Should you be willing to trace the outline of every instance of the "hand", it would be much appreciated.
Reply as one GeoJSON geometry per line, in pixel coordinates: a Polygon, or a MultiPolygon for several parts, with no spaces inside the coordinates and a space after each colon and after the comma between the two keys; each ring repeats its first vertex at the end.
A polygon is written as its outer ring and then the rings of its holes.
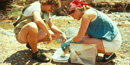
{"type": "Polygon", "coordinates": [[[46,38],[47,36],[47,44],[49,44],[52,40],[52,39],[51,35],[47,35],[46,38]]]}
{"type": "Polygon", "coordinates": [[[80,44],[81,42],[84,38],[83,36],[82,40],[78,41],[79,42],[74,42],[73,40],[73,36],[72,38],[68,39],[66,42],[61,45],[61,47],[63,51],[69,47],[70,45],[70,43],[76,43],[80,44]]]}
{"type": "Polygon", "coordinates": [[[66,41],[67,39],[64,33],[63,32],[61,38],[62,36],[62,43],[66,41]]]}
{"type": "Polygon", "coordinates": [[[63,51],[69,47],[70,45],[70,43],[74,43],[73,38],[73,37],[69,39],[67,41],[61,45],[61,47],[63,51]]]}

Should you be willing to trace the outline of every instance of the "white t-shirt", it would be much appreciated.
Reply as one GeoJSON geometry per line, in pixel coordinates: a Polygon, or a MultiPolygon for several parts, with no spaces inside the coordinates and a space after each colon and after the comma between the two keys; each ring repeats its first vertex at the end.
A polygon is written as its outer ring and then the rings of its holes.
{"type": "Polygon", "coordinates": [[[49,13],[43,12],[41,12],[41,4],[39,2],[35,2],[31,4],[30,5],[30,6],[26,8],[24,12],[23,13],[24,16],[33,16],[33,12],[35,11],[39,11],[37,12],[41,13],[41,17],[44,18],[44,21],[48,22],[49,18],[49,13]]]}
{"type": "Polygon", "coordinates": [[[35,2],[31,4],[30,5],[28,8],[27,7],[23,13],[24,16],[33,16],[33,12],[36,11],[41,12],[41,4],[39,2],[35,2]]]}

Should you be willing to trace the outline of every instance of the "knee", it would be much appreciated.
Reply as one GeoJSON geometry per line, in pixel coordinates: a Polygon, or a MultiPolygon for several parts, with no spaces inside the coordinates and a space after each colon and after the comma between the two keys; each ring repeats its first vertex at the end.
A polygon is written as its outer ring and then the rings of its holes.
{"type": "Polygon", "coordinates": [[[38,29],[37,25],[33,22],[27,24],[27,28],[28,28],[30,32],[37,33],[38,33],[38,29]]]}

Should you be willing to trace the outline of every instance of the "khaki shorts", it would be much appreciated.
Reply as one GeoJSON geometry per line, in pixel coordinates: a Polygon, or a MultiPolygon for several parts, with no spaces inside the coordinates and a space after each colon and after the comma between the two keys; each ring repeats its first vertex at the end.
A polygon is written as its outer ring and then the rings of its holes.
{"type": "Polygon", "coordinates": [[[111,41],[103,40],[103,44],[104,46],[105,52],[114,52],[118,50],[121,46],[122,40],[121,35],[122,34],[118,33],[115,38],[111,41]]]}

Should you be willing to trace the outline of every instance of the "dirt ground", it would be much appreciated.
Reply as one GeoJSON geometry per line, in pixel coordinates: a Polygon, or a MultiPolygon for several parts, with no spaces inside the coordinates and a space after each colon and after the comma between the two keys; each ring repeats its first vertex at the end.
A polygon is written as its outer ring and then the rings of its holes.
{"type": "MultiPolygon", "coordinates": [[[[20,44],[20,43],[16,41],[13,31],[14,27],[13,28],[12,24],[17,17],[20,13],[23,8],[23,4],[22,6],[17,5],[15,2],[8,8],[7,9],[8,11],[3,14],[2,15],[0,10],[0,65],[81,65],[79,64],[73,64],[69,61],[68,63],[56,63],[51,60],[50,62],[46,63],[39,62],[35,60],[31,59],[31,50],[27,49],[25,44],[20,44]]],[[[119,50],[115,52],[117,54],[117,58],[115,59],[111,62],[107,64],[100,63],[99,60],[102,58],[98,57],[97,56],[98,61],[97,59],[96,65],[130,65],[130,33],[130,26],[118,26],[120,32],[122,36],[122,44],[119,50]]],[[[61,30],[64,31],[69,27],[74,27],[79,28],[80,24],[81,23],[76,21],[78,20],[73,20],[72,18],[63,16],[59,16],[61,17],[54,17],[53,23],[61,30]],[[67,21],[73,21],[71,22],[67,23],[69,22],[67,21]]],[[[60,48],[61,44],[61,40],[59,38],[58,40],[54,40],[49,44],[45,44],[45,42],[42,42],[38,44],[38,48],[42,50],[47,56],[51,58],[53,54],[55,51],[55,49],[60,48]]],[[[110,18],[118,24],[118,23],[123,22],[130,22],[130,13],[128,12],[112,12],[107,14],[110,18]]]]}
{"type": "MultiPolygon", "coordinates": [[[[1,21],[0,24],[0,65],[80,65],[78,64],[74,64],[70,63],[70,61],[67,63],[56,63],[51,60],[50,62],[46,63],[42,63],[35,60],[31,59],[31,52],[30,50],[26,48],[25,44],[20,44],[20,43],[16,41],[13,31],[13,29],[12,22],[6,21],[1,21]]],[[[130,54],[129,56],[130,50],[130,39],[129,41],[130,37],[130,27],[128,26],[118,26],[119,29],[121,33],[123,42],[122,43],[121,48],[116,52],[117,56],[117,58],[111,62],[107,64],[103,64],[98,61],[97,60],[96,65],[129,65],[130,63],[130,54]]],[[[79,28],[80,24],[79,22],[74,22],[78,20],[73,20],[72,18],[62,17],[53,17],[56,19],[52,20],[55,22],[53,22],[57,27],[63,31],[69,27],[75,27],[79,28]],[[70,23],[68,23],[68,21],[73,21],[70,23]]],[[[51,58],[53,54],[55,51],[55,49],[60,48],[61,42],[57,40],[52,41],[49,45],[48,43],[48,45],[43,42],[42,42],[38,44],[38,48],[40,48],[47,56],[51,58]]],[[[111,16],[114,14],[109,14],[109,16],[111,16]]]]}

